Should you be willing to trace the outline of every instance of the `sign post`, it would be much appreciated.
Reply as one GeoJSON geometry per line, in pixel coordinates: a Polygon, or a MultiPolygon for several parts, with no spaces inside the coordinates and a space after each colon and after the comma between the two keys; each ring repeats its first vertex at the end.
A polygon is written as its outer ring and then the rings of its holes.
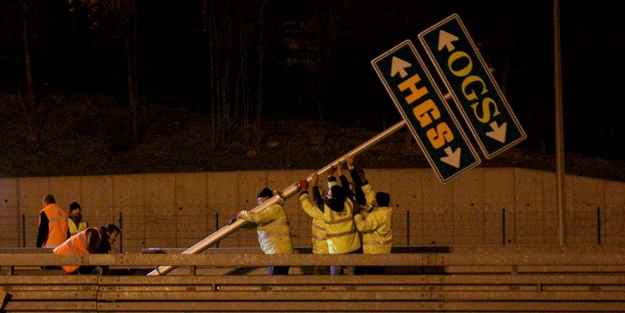
{"type": "Polygon", "coordinates": [[[489,159],[519,143],[525,139],[526,135],[493,77],[462,22],[456,13],[419,34],[420,40],[456,103],[466,122],[470,127],[484,154],[489,159]]]}
{"type": "Polygon", "coordinates": [[[375,70],[404,119],[427,159],[441,181],[445,183],[481,163],[479,158],[439,90],[433,82],[414,46],[410,40],[406,40],[397,46],[371,61],[375,70]]]}

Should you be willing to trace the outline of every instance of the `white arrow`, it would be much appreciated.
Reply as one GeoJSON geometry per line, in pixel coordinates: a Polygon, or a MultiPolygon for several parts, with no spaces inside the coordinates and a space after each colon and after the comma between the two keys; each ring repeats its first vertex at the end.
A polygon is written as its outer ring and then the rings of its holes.
{"type": "Polygon", "coordinates": [[[438,49],[439,51],[446,47],[449,53],[450,52],[455,50],[455,48],[452,42],[459,40],[459,38],[449,33],[442,30],[440,30],[439,34],[439,38],[438,49]]]}
{"type": "Polygon", "coordinates": [[[394,56],[393,55],[392,62],[391,73],[391,77],[393,77],[398,73],[400,74],[401,78],[404,78],[407,74],[405,68],[412,67],[411,63],[408,62],[394,56]]]}
{"type": "Polygon", "coordinates": [[[461,150],[461,148],[456,149],[456,151],[453,151],[451,147],[448,147],[444,150],[447,155],[446,157],[443,157],[439,160],[457,168],[459,168],[460,164],[461,150]]]}
{"type": "Polygon", "coordinates": [[[496,121],[493,122],[489,124],[493,130],[494,131],[487,132],[486,135],[502,143],[505,143],[506,137],[507,122],[506,124],[505,122],[500,126],[498,125],[496,121]]]}

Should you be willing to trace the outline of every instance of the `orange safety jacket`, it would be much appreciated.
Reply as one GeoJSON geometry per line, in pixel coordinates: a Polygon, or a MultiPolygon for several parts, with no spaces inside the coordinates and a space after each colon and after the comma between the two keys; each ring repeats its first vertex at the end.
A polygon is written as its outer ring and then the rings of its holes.
{"type": "MultiPolygon", "coordinates": [[[[91,254],[88,250],[88,241],[87,230],[94,229],[98,231],[100,238],[102,238],[102,233],[100,229],[96,227],[91,227],[83,231],[82,231],[66,240],[64,243],[54,249],[53,252],[56,254],[91,254]]],[[[65,265],[67,266],[62,266],[66,273],[68,274],[72,273],[78,269],[80,265],[65,265]]]]}
{"type": "Polygon", "coordinates": [[[56,246],[61,244],[67,240],[68,228],[68,215],[65,210],[56,204],[47,204],[40,212],[40,216],[42,212],[47,216],[49,221],[48,228],[49,228],[47,240],[43,244],[42,246],[56,246]]]}

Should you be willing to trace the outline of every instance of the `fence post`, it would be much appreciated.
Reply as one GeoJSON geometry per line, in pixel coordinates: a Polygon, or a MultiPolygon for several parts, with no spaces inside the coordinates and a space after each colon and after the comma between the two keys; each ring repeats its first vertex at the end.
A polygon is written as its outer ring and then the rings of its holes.
{"type": "Polygon", "coordinates": [[[601,214],[600,207],[597,207],[596,213],[597,215],[597,241],[598,245],[601,245],[601,214]]]}
{"type": "Polygon", "coordinates": [[[505,208],[502,208],[502,245],[506,246],[506,219],[505,208]]]}
{"type": "Polygon", "coordinates": [[[26,247],[26,235],[25,218],[25,214],[22,214],[21,225],[22,223],[22,247],[26,247]]]}
{"type": "MultiPolygon", "coordinates": [[[[123,253],[123,236],[120,235],[119,238],[119,243],[120,251],[119,249],[120,254],[123,253]]],[[[120,229],[124,230],[123,229],[123,216],[121,211],[119,214],[119,221],[118,219],[120,229]]]]}
{"type": "Polygon", "coordinates": [[[410,211],[406,211],[406,219],[407,223],[406,227],[407,245],[408,246],[410,246],[410,211]]]}

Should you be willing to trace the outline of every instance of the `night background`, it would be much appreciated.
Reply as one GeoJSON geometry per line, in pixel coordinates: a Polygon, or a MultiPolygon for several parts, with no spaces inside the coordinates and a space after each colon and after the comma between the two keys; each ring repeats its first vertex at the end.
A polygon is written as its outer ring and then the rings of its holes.
{"type": "MultiPolygon", "coordinates": [[[[408,38],[413,41],[423,59],[428,59],[416,35],[454,13],[459,14],[528,136],[524,142],[490,161],[483,158],[483,166],[512,166],[555,170],[553,1],[369,1],[275,0],[223,1],[201,0],[177,1],[72,0],[58,1],[2,0],[0,19],[0,143],[0,177],[119,174],[126,173],[321,168],[402,119],[369,62],[408,38]]],[[[619,1],[566,0],[560,2],[563,99],[567,173],[624,181],[625,152],[620,146],[625,129],[621,120],[625,114],[623,80],[625,41],[625,22],[618,12],[619,1]]],[[[368,168],[429,167],[410,133],[405,128],[363,153],[358,162],[368,168]]]]}

